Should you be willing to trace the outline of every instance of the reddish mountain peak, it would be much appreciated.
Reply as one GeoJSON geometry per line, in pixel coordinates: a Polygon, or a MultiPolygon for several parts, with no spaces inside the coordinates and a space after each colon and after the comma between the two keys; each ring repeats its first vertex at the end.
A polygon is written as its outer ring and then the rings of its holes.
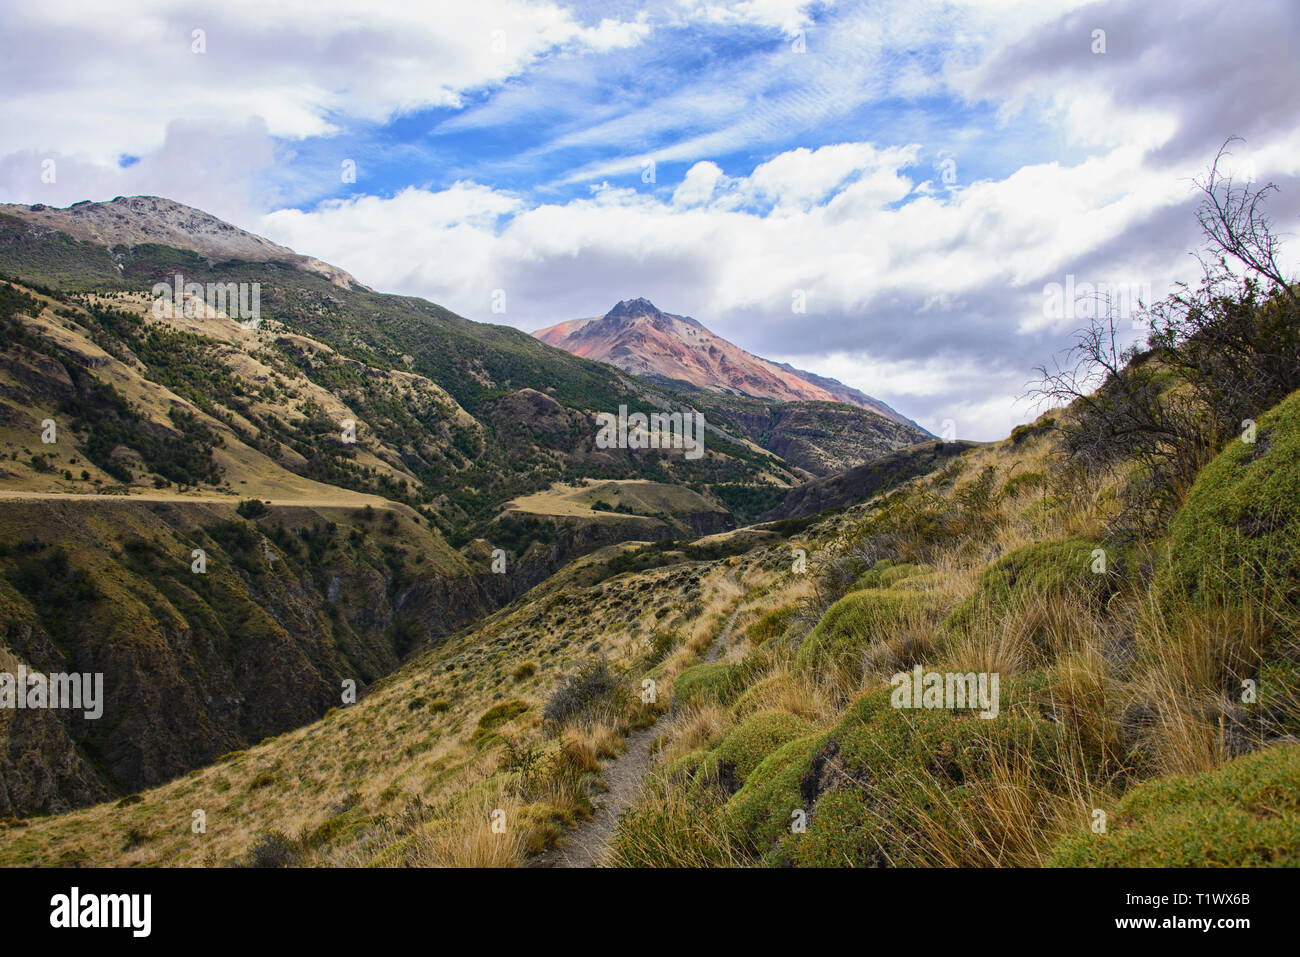
{"type": "Polygon", "coordinates": [[[620,301],[603,316],[562,322],[532,333],[542,341],[580,356],[610,363],[628,372],[646,377],[684,382],[703,390],[784,401],[814,400],[843,402],[864,408],[898,422],[916,425],[882,402],[838,382],[775,363],[752,354],[717,335],[692,318],[665,313],[646,298],[632,298],[620,301]]]}
{"type": "Polygon", "coordinates": [[[619,320],[639,318],[645,316],[656,318],[665,316],[649,299],[639,298],[619,301],[603,318],[607,320],[619,320]]]}

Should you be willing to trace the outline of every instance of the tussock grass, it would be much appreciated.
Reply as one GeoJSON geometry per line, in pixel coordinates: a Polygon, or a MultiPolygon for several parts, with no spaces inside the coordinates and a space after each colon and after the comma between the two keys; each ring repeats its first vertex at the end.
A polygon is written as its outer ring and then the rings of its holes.
{"type": "Polygon", "coordinates": [[[1224,586],[1238,600],[1220,607],[1152,600],[1151,582],[1161,560],[1159,543],[1114,543],[1105,537],[1120,508],[1121,469],[1084,478],[1052,469],[1050,439],[1034,431],[1019,441],[984,447],[882,499],[846,511],[806,534],[814,577],[783,576],[775,558],[750,579],[762,605],[742,610],[736,621],[763,634],[761,645],[733,646],[725,660],[746,685],[720,701],[699,701],[671,717],[658,743],[658,776],[618,831],[618,862],[728,867],[740,862],[949,866],[1043,866],[1059,859],[1058,847],[1118,808],[1123,795],[1141,780],[1215,772],[1235,757],[1296,734],[1300,705],[1295,678],[1297,617],[1278,612],[1277,587],[1224,586]],[[959,714],[876,710],[893,674],[917,665],[943,672],[999,674],[1003,714],[987,723],[959,714]],[[746,758],[743,788],[726,764],[729,736],[750,716],[782,714],[809,722],[810,736],[746,758]],[[787,601],[798,608],[779,633],[756,624],[787,601]],[[1243,681],[1273,689],[1263,707],[1242,701],[1243,681]],[[908,756],[906,741],[932,740],[937,750],[908,756]],[[972,734],[982,742],[974,751],[945,751],[972,734]],[[1097,547],[1105,550],[1106,569],[1094,567],[1097,547]],[[808,823],[803,832],[788,825],[802,813],[808,823]],[[944,521],[961,534],[943,534],[944,521]]]}

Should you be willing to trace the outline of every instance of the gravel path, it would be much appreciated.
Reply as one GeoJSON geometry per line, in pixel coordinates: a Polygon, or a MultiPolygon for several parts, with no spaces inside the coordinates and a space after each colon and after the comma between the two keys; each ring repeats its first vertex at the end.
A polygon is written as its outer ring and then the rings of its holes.
{"type": "MultiPolygon", "coordinates": [[[[627,738],[627,749],[624,754],[608,763],[602,772],[608,790],[602,797],[592,820],[580,824],[565,840],[563,846],[549,850],[533,860],[533,866],[566,868],[601,866],[623,811],[632,805],[639,796],[652,763],[651,748],[654,737],[654,726],[632,731],[627,738]]],[[[724,651],[740,608],[740,599],[725,626],[710,644],[703,657],[703,661],[716,661],[724,651]]]]}

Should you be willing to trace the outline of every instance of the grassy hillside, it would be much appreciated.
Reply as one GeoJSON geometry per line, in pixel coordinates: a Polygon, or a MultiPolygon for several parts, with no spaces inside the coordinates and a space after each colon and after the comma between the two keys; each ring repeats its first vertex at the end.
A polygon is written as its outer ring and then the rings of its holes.
{"type": "MultiPolygon", "coordinates": [[[[262,312],[279,336],[258,336],[259,346],[278,361],[263,360],[282,376],[301,375],[341,399],[377,440],[395,451],[403,476],[373,490],[420,505],[444,498],[458,523],[489,520],[502,501],[560,480],[637,477],[673,483],[791,483],[803,475],[750,441],[742,430],[727,434],[722,418],[709,436],[709,454],[699,460],[659,454],[594,449],[592,414],[626,405],[634,409],[687,408],[693,401],[601,364],[569,355],[511,327],[470,322],[424,300],[338,286],[317,273],[276,262],[212,262],[187,250],[144,244],[107,251],[7,216],[0,218],[0,271],[58,290],[144,293],[156,282],[171,282],[178,271],[190,282],[260,283],[262,312]],[[446,391],[443,406],[455,405],[469,416],[448,418],[432,405],[424,414],[406,407],[381,381],[396,376],[416,377],[446,391]],[[442,456],[404,440],[434,431],[442,456]]],[[[203,392],[229,374],[204,345],[208,327],[186,329],[189,339],[145,342],[150,337],[133,322],[114,313],[96,316],[105,333],[134,350],[156,345],[140,358],[151,369],[167,363],[169,375],[203,392]]],[[[364,482],[337,463],[315,462],[324,480],[354,486],[364,482]]],[[[289,433],[261,428],[263,441],[291,445],[289,433]]],[[[128,296],[121,308],[138,315],[146,301],[128,296]]]]}
{"type": "MultiPolygon", "coordinates": [[[[1290,610],[1268,617],[1249,593],[1228,604],[1168,597],[1177,566],[1158,543],[1122,545],[1107,538],[1123,476],[1080,486],[1059,469],[1055,434],[1040,428],[976,450],[890,493],[775,537],[720,536],[713,559],[689,548],[657,550],[654,566],[609,577],[606,569],[638,549],[624,545],[590,555],[490,620],[408,665],[350,708],[120,805],[111,804],[14,827],[0,835],[0,861],[14,862],[389,864],[523,864],[580,825],[599,796],[600,761],[617,757],[627,732],[655,720],[654,768],[642,798],[622,819],[608,862],[621,865],[1017,865],[1135,863],[1285,864],[1298,817],[1283,795],[1296,788],[1296,619],[1290,610]],[[998,716],[990,721],[969,710],[892,708],[890,677],[917,665],[945,672],[996,672],[1002,681],[998,716]],[[701,658],[730,617],[735,624],[715,663],[701,658]],[[208,809],[206,836],[188,830],[194,809],[208,809]],[[1257,681],[1257,700],[1241,701],[1240,681],[1257,681]],[[656,681],[655,703],[640,700],[645,679],[656,681]],[[807,572],[797,571],[798,548],[809,553],[807,572]],[[505,832],[491,829],[497,810],[504,812],[505,832]],[[1106,833],[1093,833],[1099,811],[1106,815],[1106,833]]],[[[1260,474],[1300,479],[1281,430],[1300,401],[1298,393],[1260,424],[1270,450],[1257,459],[1260,474]]],[[[1220,466],[1204,472],[1207,491],[1219,481],[1220,466]]],[[[1191,515],[1204,493],[1198,486],[1185,506],[1191,515]]]]}
{"type": "Polygon", "coordinates": [[[578,555],[622,541],[685,538],[733,526],[729,502],[746,517],[754,512],[751,488],[782,489],[804,474],[745,438],[712,425],[704,457],[595,448],[593,412],[618,408],[683,408],[682,400],[612,369],[551,348],[514,329],[469,322],[422,300],[380,295],[292,261],[215,261],[187,250],[146,243],[102,247],[0,215],[0,270],[23,272],[24,281],[0,281],[0,507],[6,515],[0,534],[0,634],[8,661],[45,670],[93,664],[110,678],[112,717],[94,725],[28,714],[4,722],[4,814],[56,811],[166,780],[231,749],[310,721],[339,700],[344,679],[364,688],[409,656],[523,592],[578,555]],[[259,282],[263,321],[246,325],[201,302],[155,316],[149,288],[181,271],[190,282],[259,282]],[[595,479],[616,491],[594,509],[532,507],[558,485],[595,479]],[[80,615],[47,604],[66,585],[80,615]],[[141,690],[150,661],[167,693],[141,690]],[[210,573],[189,570],[195,547],[212,559],[210,573]],[[97,535],[86,537],[68,522],[93,514],[97,535]],[[507,550],[509,574],[490,571],[494,548],[507,550]],[[139,743],[157,737],[152,754],[139,743]]]}
{"type": "MultiPolygon", "coordinates": [[[[599,859],[615,866],[1293,866],[1300,783],[1300,455],[1300,297],[1291,285],[1212,270],[1205,289],[1178,293],[1152,311],[1148,348],[1116,352],[1113,320],[1096,319],[1059,367],[1044,371],[1039,395],[1060,405],[1002,441],[962,450],[933,447],[839,482],[817,483],[804,500],[831,509],[686,540],[603,541],[487,619],[463,628],[371,684],[360,701],[147,790],[56,816],[0,822],[0,864],[549,865],[600,833],[599,859]],[[590,823],[612,760],[647,773],[615,827],[590,823]]],[[[173,553],[183,537],[214,533],[207,524],[167,518],[173,541],[159,529],[104,569],[23,542],[0,557],[27,635],[76,635],[104,577],[147,561],[114,603],[128,609],[152,588],[174,605],[184,597],[173,553]]],[[[518,495],[500,519],[597,529],[681,520],[716,493],[637,477],[549,484],[518,495]]],[[[264,604],[314,573],[289,559],[318,541],[255,509],[242,519],[286,560],[276,573],[215,540],[264,604]]],[[[489,541],[476,540],[448,559],[483,563],[489,541]]],[[[411,509],[401,535],[439,541],[411,509]]],[[[72,754],[55,769],[80,788],[88,780],[72,754]]],[[[512,400],[553,417],[540,388],[512,400]]],[[[38,727],[16,741],[57,737],[57,729],[38,727]]],[[[210,600],[208,617],[215,635],[226,621],[210,600]]]]}
{"type": "MultiPolygon", "coordinates": [[[[1243,539],[1231,510],[1207,520],[1205,501],[1223,501],[1223,474],[1250,453],[1231,445],[1203,475],[1171,528],[1170,541],[1122,544],[1107,536],[1119,509],[1120,475],[1073,486],[1051,468],[1054,440],[1034,434],[973,452],[932,476],[808,529],[809,545],[821,548],[816,588],[790,573],[769,584],[764,609],[719,665],[700,665],[683,672],[660,740],[658,765],[643,800],[623,819],[611,861],[624,866],[771,864],[824,865],[1287,864],[1300,819],[1285,794],[1299,784],[1294,736],[1300,708],[1295,590],[1272,556],[1283,553],[1296,525],[1278,508],[1265,534],[1243,539]],[[1002,681],[999,717],[987,721],[968,709],[906,710],[891,706],[892,677],[919,665],[929,672],[996,672],[1002,681]],[[1241,587],[1235,570],[1252,559],[1252,582],[1278,580],[1279,588],[1241,587]],[[1195,570],[1204,580],[1176,585],[1181,569],[1195,570]],[[1101,813],[1111,822],[1105,834],[1093,832],[1101,813]],[[1253,682],[1258,696],[1243,696],[1243,681],[1253,682]]],[[[1268,450],[1254,461],[1258,479],[1294,490],[1300,471],[1286,451],[1298,393],[1259,423],[1268,450]]]]}
{"type": "Polygon", "coordinates": [[[103,717],[89,722],[74,713],[6,710],[0,714],[0,814],[52,812],[162,782],[231,750],[312,721],[340,701],[346,680],[362,692],[411,654],[485,614],[501,601],[499,579],[453,552],[407,508],[273,506],[250,518],[226,503],[180,500],[145,502],[103,495],[86,501],[38,500],[0,503],[0,638],[11,675],[19,664],[42,673],[91,671],[104,674],[103,717]]]}
{"type": "Polygon", "coordinates": [[[52,301],[71,293],[101,293],[80,303],[93,314],[94,336],[109,352],[131,351],[154,377],[184,397],[236,418],[256,444],[287,461],[298,474],[424,507],[458,546],[481,533],[503,502],[562,480],[639,478],[664,483],[723,488],[747,520],[775,502],[772,490],[851,465],[918,439],[917,431],[859,409],[828,403],[769,403],[732,397],[681,394],[551,347],[511,327],[472,322],[419,298],[387,295],[342,282],[295,261],[214,261],[190,250],[139,242],[103,247],[0,213],[0,272],[42,287],[52,301]],[[592,415],[625,404],[634,410],[703,408],[709,419],[708,454],[696,461],[668,454],[595,449],[592,415]],[[166,330],[141,319],[153,283],[172,282],[179,272],[187,282],[259,283],[263,328],[246,336],[214,321],[168,323],[166,330]],[[380,445],[379,461],[353,463],[326,442],[344,412],[363,425],[356,453],[380,445]],[[305,423],[288,422],[271,407],[300,397],[305,423]]]}
{"type": "Polygon", "coordinates": [[[620,728],[651,720],[661,707],[641,705],[633,679],[649,669],[666,676],[692,660],[737,598],[731,568],[690,562],[585,587],[571,578],[566,589],[545,593],[426,653],[376,686],[355,705],[337,709],[316,723],[248,748],[159,788],[116,802],[51,818],[12,822],[0,834],[0,863],[213,864],[257,862],[340,864],[515,862],[560,836],[566,824],[590,812],[601,758],[617,752],[620,728]],[[490,814],[500,807],[510,826],[504,836],[490,831],[490,814]],[[205,810],[206,832],[198,835],[190,828],[195,810],[205,810]],[[563,697],[555,694],[564,676],[580,678],[563,697]]]}

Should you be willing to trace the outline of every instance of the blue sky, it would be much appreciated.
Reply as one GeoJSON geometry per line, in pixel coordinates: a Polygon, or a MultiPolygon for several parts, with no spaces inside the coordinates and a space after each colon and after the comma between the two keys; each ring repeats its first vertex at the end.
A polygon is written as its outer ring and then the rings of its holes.
{"type": "Polygon", "coordinates": [[[1036,411],[1021,396],[1034,368],[1068,343],[1073,323],[1044,309],[1045,289],[1064,280],[1131,286],[1158,296],[1191,272],[1187,251],[1196,243],[1192,181],[1228,136],[1244,136],[1233,161],[1284,186],[1274,212],[1285,225],[1298,215],[1300,11],[1285,0],[1258,0],[1249,17],[1211,0],[910,0],[664,0],[652,4],[501,0],[400,3],[120,0],[110,18],[96,3],[55,0],[0,11],[0,201],[61,205],[133,194],[167,195],[348,270],[374,289],[425,296],[474,319],[532,328],[605,311],[619,299],[644,295],[759,354],[833,376],[885,400],[937,432],[950,422],[961,436],[994,439],[1036,411]],[[54,183],[41,175],[46,160],[58,165],[54,183]]]}
{"type": "MultiPolygon", "coordinates": [[[[308,210],[324,199],[349,199],[358,189],[334,176],[342,159],[353,158],[365,193],[390,197],[411,185],[439,191],[465,179],[488,184],[540,202],[559,202],[588,196],[593,185],[604,183],[669,196],[700,153],[682,146],[704,138],[716,146],[706,157],[731,177],[745,176],[761,163],[786,150],[831,145],[850,139],[899,144],[924,143],[927,148],[908,172],[922,179],[932,177],[935,164],[960,151],[968,179],[1000,178],[1027,162],[1059,159],[1070,152],[1047,125],[1028,115],[999,119],[995,102],[968,102],[951,90],[931,95],[879,95],[872,86],[825,98],[815,96],[836,64],[827,64],[821,46],[870,6],[812,6],[797,31],[768,22],[715,23],[692,21],[662,25],[634,46],[542,57],[519,76],[466,92],[460,104],[412,110],[374,123],[350,123],[345,115],[330,115],[337,130],[293,142],[293,161],[269,172],[268,188],[280,188],[288,206],[308,210]],[[655,183],[644,182],[645,162],[655,160],[655,183]]],[[[911,72],[931,76],[941,71],[951,47],[938,34],[917,45],[886,51],[872,70],[884,74],[911,72]]]]}

